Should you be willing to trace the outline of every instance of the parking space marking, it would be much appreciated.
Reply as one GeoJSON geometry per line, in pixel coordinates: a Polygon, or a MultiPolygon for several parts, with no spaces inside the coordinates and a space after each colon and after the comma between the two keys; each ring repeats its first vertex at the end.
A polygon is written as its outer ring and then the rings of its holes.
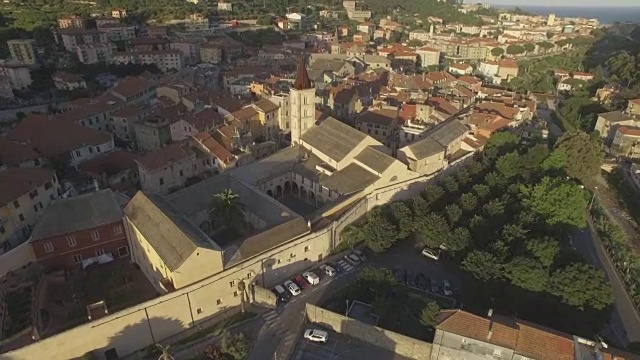
{"type": "Polygon", "coordinates": [[[271,324],[275,322],[276,321],[278,317],[278,313],[274,310],[264,314],[262,316],[264,320],[267,324],[271,324]]]}
{"type": "Polygon", "coordinates": [[[353,270],[353,266],[349,264],[345,261],[343,260],[339,260],[338,263],[345,271],[346,272],[351,272],[349,271],[353,270]]]}

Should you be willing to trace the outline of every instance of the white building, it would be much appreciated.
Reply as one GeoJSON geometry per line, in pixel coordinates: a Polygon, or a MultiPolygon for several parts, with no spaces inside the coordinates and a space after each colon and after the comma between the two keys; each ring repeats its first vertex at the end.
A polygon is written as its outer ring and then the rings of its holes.
{"type": "Polygon", "coordinates": [[[79,61],[85,64],[92,64],[104,62],[110,62],[113,57],[114,46],[112,44],[104,42],[106,43],[80,45],[76,47],[76,51],[79,61]]]}
{"type": "Polygon", "coordinates": [[[12,89],[17,89],[19,90],[28,88],[31,85],[32,81],[28,65],[24,63],[19,62],[11,60],[6,61],[0,61],[0,75],[6,76],[9,78],[12,89]]]}

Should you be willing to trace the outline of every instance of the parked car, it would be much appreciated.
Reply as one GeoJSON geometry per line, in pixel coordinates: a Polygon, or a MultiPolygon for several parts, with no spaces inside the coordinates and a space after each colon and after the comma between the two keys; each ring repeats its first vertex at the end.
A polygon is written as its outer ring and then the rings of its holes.
{"type": "Polygon", "coordinates": [[[438,260],[439,260],[440,253],[438,251],[437,253],[433,250],[426,248],[422,250],[422,255],[430,258],[437,261],[438,260]]]}
{"type": "Polygon", "coordinates": [[[439,293],[439,287],[438,283],[434,278],[430,279],[430,289],[432,293],[439,293]]]}
{"type": "Polygon", "coordinates": [[[323,273],[330,277],[332,277],[336,275],[337,271],[331,265],[323,264],[324,265],[320,265],[319,268],[323,273]]]}
{"type": "Polygon", "coordinates": [[[281,303],[285,303],[289,301],[290,296],[281,285],[276,285],[273,290],[273,291],[277,298],[277,301],[281,303]]]}
{"type": "Polygon", "coordinates": [[[297,275],[291,280],[302,290],[304,290],[308,288],[309,286],[309,284],[305,281],[301,275],[297,275]]]}
{"type": "Polygon", "coordinates": [[[284,287],[288,290],[291,295],[295,296],[299,295],[301,291],[299,287],[296,284],[289,280],[288,280],[283,283],[284,287]]]}
{"type": "Polygon", "coordinates": [[[326,331],[315,329],[307,329],[304,334],[304,338],[308,340],[313,342],[326,343],[328,339],[328,334],[326,331]]]}
{"type": "Polygon", "coordinates": [[[343,268],[335,263],[331,262],[327,262],[326,265],[334,269],[336,273],[341,273],[343,272],[343,268]]]}
{"type": "Polygon", "coordinates": [[[354,254],[359,258],[361,262],[365,262],[367,259],[367,258],[361,250],[354,250],[353,253],[354,254]]]}
{"type": "Polygon", "coordinates": [[[318,275],[312,272],[304,272],[302,275],[303,278],[311,285],[317,285],[320,283],[320,279],[318,275]]]}
{"type": "Polygon", "coordinates": [[[346,260],[350,263],[355,266],[358,266],[361,262],[358,256],[352,253],[345,256],[345,260],[346,260]]]}
{"type": "Polygon", "coordinates": [[[442,286],[443,292],[445,296],[452,296],[453,294],[453,292],[450,284],[448,280],[446,280],[446,279],[442,281],[442,286]]]}

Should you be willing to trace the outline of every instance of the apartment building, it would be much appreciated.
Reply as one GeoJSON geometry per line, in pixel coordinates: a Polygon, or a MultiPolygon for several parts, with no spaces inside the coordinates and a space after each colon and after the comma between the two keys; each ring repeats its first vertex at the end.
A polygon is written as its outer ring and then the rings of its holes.
{"type": "Polygon", "coordinates": [[[14,99],[15,96],[12,89],[11,82],[9,77],[4,75],[0,75],[0,98],[9,99],[14,99]]]}
{"type": "Polygon", "coordinates": [[[89,20],[78,16],[71,16],[69,17],[60,18],[57,20],[58,26],[58,27],[62,29],[71,28],[77,28],[82,29],[86,28],[89,20]]]}
{"type": "Polygon", "coordinates": [[[153,151],[162,147],[170,143],[171,139],[171,132],[170,127],[171,121],[158,114],[147,117],[142,121],[134,124],[135,137],[136,141],[137,149],[141,151],[153,151]]]}
{"type": "Polygon", "coordinates": [[[110,188],[116,191],[127,193],[138,188],[139,182],[136,160],[140,159],[141,155],[133,152],[122,150],[115,150],[84,162],[78,166],[78,172],[84,176],[88,181],[98,185],[100,189],[110,188]]]}
{"type": "Polygon", "coordinates": [[[79,45],[76,47],[76,51],[79,61],[85,64],[107,63],[112,61],[114,54],[115,47],[109,43],[98,43],[94,44],[89,44],[79,45]]]}
{"type": "Polygon", "coordinates": [[[222,47],[217,44],[213,43],[206,43],[201,46],[200,51],[200,55],[201,61],[205,63],[218,64],[222,63],[222,47]]]}
{"type": "Polygon", "coordinates": [[[184,64],[181,50],[137,50],[132,52],[118,52],[113,55],[112,62],[120,65],[132,63],[130,64],[156,65],[163,73],[170,70],[179,70],[183,68],[184,64]]]}
{"type": "Polygon", "coordinates": [[[36,64],[36,57],[34,49],[35,40],[31,39],[13,39],[7,41],[7,43],[12,59],[23,63],[27,65],[32,65],[36,64]]]}
{"type": "Polygon", "coordinates": [[[0,245],[5,248],[17,245],[28,238],[34,226],[44,211],[52,201],[58,198],[60,194],[60,186],[54,171],[48,169],[0,166],[0,245]]]}
{"type": "Polygon", "coordinates": [[[170,44],[171,49],[180,51],[182,55],[185,65],[193,65],[198,64],[203,61],[201,61],[201,47],[204,42],[203,38],[178,38],[172,40],[171,45],[170,44]]]}
{"type": "Polygon", "coordinates": [[[103,33],[96,29],[89,29],[71,27],[67,28],[56,29],[55,38],[57,45],[61,42],[66,50],[70,52],[76,52],[77,47],[81,45],[91,45],[104,44],[108,42],[107,34],[103,33]]]}
{"type": "Polygon", "coordinates": [[[130,25],[119,23],[107,23],[101,25],[97,27],[100,32],[107,35],[106,36],[109,41],[124,41],[136,38],[136,29],[134,25],[130,25]]]}
{"type": "Polygon", "coordinates": [[[54,82],[54,84],[58,90],[70,91],[76,89],[85,88],[87,87],[86,82],[81,76],[76,75],[64,72],[58,71],[52,75],[52,79],[54,82]]]}
{"type": "Polygon", "coordinates": [[[181,141],[201,132],[208,132],[212,130],[216,127],[224,124],[224,120],[221,114],[217,112],[214,108],[208,107],[200,111],[187,114],[181,117],[170,125],[171,137],[173,141],[181,141]]]}
{"type": "Polygon", "coordinates": [[[115,194],[110,188],[96,192],[54,201],[44,212],[43,216],[33,230],[29,241],[38,262],[48,270],[56,270],[81,268],[85,265],[104,260],[129,257],[129,250],[122,219],[123,213],[115,194]]]}
{"type": "Polygon", "coordinates": [[[111,90],[109,94],[126,103],[126,104],[145,105],[150,103],[152,99],[156,99],[156,85],[152,82],[142,77],[136,77],[130,76],[118,81],[111,90]]]}
{"type": "Polygon", "coordinates": [[[111,17],[113,18],[122,19],[127,17],[127,13],[126,9],[120,8],[116,8],[111,11],[111,17]]]}
{"type": "Polygon", "coordinates": [[[409,32],[409,40],[411,40],[426,41],[430,39],[430,34],[427,30],[418,29],[409,32]]]}
{"type": "Polygon", "coordinates": [[[420,63],[422,67],[436,66],[440,64],[441,52],[437,49],[430,47],[423,47],[416,50],[415,52],[420,58],[420,63]]]}
{"type": "Polygon", "coordinates": [[[385,107],[383,108],[370,108],[366,111],[358,116],[356,120],[356,128],[362,132],[370,136],[390,148],[392,147],[393,139],[393,134],[398,124],[398,108],[392,107],[385,107]]]}
{"type": "Polygon", "coordinates": [[[141,189],[146,192],[151,192],[161,194],[167,194],[170,192],[184,187],[187,179],[198,175],[206,170],[205,159],[197,159],[195,154],[186,143],[172,143],[161,148],[155,150],[147,154],[138,160],[137,163],[140,180],[141,189]]]}
{"type": "Polygon", "coordinates": [[[142,107],[134,105],[128,105],[110,114],[109,119],[109,131],[118,139],[130,144],[134,144],[136,139],[135,129],[134,125],[148,115],[151,110],[149,107],[142,107]]]}
{"type": "Polygon", "coordinates": [[[32,82],[31,74],[28,66],[24,63],[13,60],[6,60],[4,61],[0,60],[0,76],[4,76],[8,77],[11,88],[20,90],[28,88],[32,82]]]}

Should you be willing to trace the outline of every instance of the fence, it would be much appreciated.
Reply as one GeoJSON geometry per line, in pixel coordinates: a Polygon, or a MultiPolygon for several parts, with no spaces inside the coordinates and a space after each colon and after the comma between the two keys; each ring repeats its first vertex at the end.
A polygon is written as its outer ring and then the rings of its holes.
{"type": "Polygon", "coordinates": [[[306,304],[305,314],[310,322],[326,327],[334,331],[360,340],[366,342],[383,349],[388,350],[405,357],[418,360],[426,360],[430,358],[431,354],[432,344],[425,342],[387,330],[355,320],[311,304],[306,304]]]}

